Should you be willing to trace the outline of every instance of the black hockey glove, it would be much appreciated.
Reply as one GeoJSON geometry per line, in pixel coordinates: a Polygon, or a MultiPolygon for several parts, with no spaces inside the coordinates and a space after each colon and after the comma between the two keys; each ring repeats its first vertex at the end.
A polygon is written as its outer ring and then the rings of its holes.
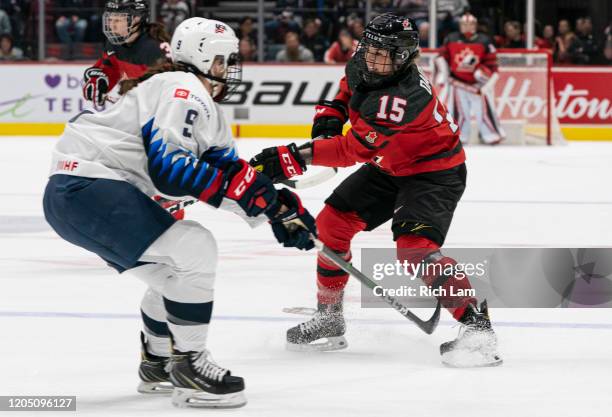
{"type": "Polygon", "coordinates": [[[311,215],[303,206],[298,196],[286,188],[278,190],[278,197],[276,205],[267,212],[273,232],[278,242],[283,244],[284,247],[295,247],[301,250],[309,250],[314,247],[314,243],[311,239],[311,235],[317,236],[315,220],[311,215]],[[277,213],[282,204],[289,209],[282,213],[277,213]],[[275,215],[270,213],[276,212],[275,215]]]}
{"type": "Polygon", "coordinates": [[[97,67],[92,67],[85,69],[84,78],[83,94],[85,99],[93,102],[95,106],[103,106],[106,99],[106,95],[109,91],[109,79],[102,69],[97,67]]]}
{"type": "Polygon", "coordinates": [[[295,143],[284,146],[265,148],[258,154],[252,158],[249,162],[257,171],[263,173],[275,183],[288,179],[297,175],[302,175],[306,170],[306,163],[300,155],[298,147],[295,143]]]}
{"type": "Polygon", "coordinates": [[[342,134],[343,127],[348,117],[346,106],[341,101],[337,100],[330,101],[328,100],[322,100],[315,108],[316,114],[311,133],[311,138],[318,138],[322,137],[327,138],[342,134]]]}

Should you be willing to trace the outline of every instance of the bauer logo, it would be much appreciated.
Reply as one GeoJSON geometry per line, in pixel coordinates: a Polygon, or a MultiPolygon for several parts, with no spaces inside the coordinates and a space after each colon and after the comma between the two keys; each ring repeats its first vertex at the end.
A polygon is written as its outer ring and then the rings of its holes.
{"type": "Polygon", "coordinates": [[[176,89],[174,93],[174,97],[177,98],[186,99],[189,97],[190,91],[185,89],[176,89]]]}

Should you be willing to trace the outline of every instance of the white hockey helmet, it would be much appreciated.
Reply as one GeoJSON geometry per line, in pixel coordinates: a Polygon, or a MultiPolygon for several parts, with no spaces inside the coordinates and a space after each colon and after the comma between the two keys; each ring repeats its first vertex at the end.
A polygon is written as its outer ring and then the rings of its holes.
{"type": "Polygon", "coordinates": [[[174,62],[184,64],[194,73],[203,75],[210,80],[213,87],[212,95],[215,101],[224,101],[228,99],[241,82],[242,72],[238,52],[239,41],[232,28],[220,21],[198,17],[194,17],[184,20],[175,30],[171,42],[172,58],[174,62]]]}

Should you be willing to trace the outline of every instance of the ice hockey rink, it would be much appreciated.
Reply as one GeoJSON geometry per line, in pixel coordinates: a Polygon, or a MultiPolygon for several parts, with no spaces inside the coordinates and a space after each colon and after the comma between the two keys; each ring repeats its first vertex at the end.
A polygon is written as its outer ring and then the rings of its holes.
{"type": "MultiPolygon", "coordinates": [[[[214,232],[219,244],[220,257],[214,315],[208,341],[215,360],[246,379],[248,406],[235,410],[178,410],[171,405],[170,398],[137,394],[139,351],[139,303],[145,285],[126,274],[119,276],[93,255],[62,241],[44,222],[41,203],[54,138],[3,138],[0,159],[0,325],[3,334],[0,344],[1,395],[76,395],[78,415],[123,416],[165,415],[248,416],[373,416],[395,415],[421,417],[525,416],[534,417],[607,417],[612,415],[612,311],[608,309],[492,310],[492,318],[505,364],[499,368],[451,369],[441,366],[438,345],[455,337],[458,330],[445,311],[439,329],[429,337],[391,309],[360,309],[358,282],[351,280],[347,292],[348,350],[304,354],[284,350],[284,331],[305,318],[282,313],[283,307],[315,305],[314,252],[300,252],[278,246],[266,225],[252,230],[236,216],[200,205],[189,208],[186,217],[199,221],[214,232]]],[[[453,247],[612,247],[612,197],[609,184],[612,173],[612,143],[573,143],[561,147],[468,147],[468,187],[456,213],[446,244],[453,247]]],[[[354,244],[355,264],[359,265],[359,247],[393,247],[388,224],[376,231],[359,235],[354,244]]],[[[350,169],[345,170],[330,182],[301,192],[306,207],[316,214],[328,193],[350,169]]],[[[283,143],[280,140],[239,140],[241,155],[247,158],[263,147],[283,143]]]]}

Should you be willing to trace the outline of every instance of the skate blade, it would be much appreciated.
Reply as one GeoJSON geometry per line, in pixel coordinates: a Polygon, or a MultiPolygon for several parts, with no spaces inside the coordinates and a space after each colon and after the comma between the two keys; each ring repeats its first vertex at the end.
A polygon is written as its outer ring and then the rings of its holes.
{"type": "Polygon", "coordinates": [[[318,310],[314,308],[302,307],[287,307],[282,310],[285,313],[292,314],[309,316],[313,316],[317,311],[318,310]]]}
{"type": "Polygon", "coordinates": [[[174,391],[174,386],[169,382],[147,382],[141,381],[137,388],[137,392],[145,394],[170,394],[174,391]]]}
{"type": "Polygon", "coordinates": [[[185,408],[189,407],[196,408],[238,408],[246,405],[247,401],[243,391],[229,394],[214,394],[194,389],[180,388],[175,388],[172,397],[172,404],[179,408],[185,408]]]}
{"type": "Polygon", "coordinates": [[[478,351],[472,351],[461,350],[457,351],[449,352],[442,355],[442,362],[446,367],[453,368],[470,368],[493,367],[503,365],[503,360],[496,354],[484,354],[478,351]]]}
{"type": "Polygon", "coordinates": [[[295,343],[287,342],[286,349],[290,351],[301,352],[328,351],[333,351],[340,350],[344,349],[348,347],[348,342],[344,336],[335,337],[323,338],[308,344],[299,344],[295,343]]]}

